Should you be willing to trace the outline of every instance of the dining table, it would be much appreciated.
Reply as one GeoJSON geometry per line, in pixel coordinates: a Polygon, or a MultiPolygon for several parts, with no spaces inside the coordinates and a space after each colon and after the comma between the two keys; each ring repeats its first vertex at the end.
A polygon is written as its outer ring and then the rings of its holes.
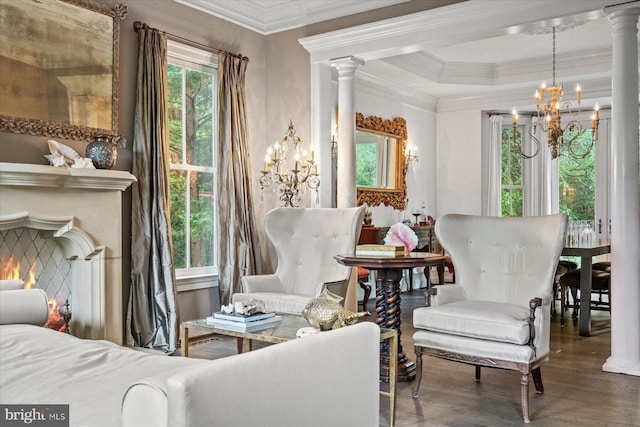
{"type": "Polygon", "coordinates": [[[573,256],[580,257],[580,293],[579,318],[579,336],[591,336],[591,318],[590,314],[592,283],[592,260],[594,256],[607,254],[611,252],[611,247],[610,242],[599,239],[587,242],[578,242],[567,244],[563,247],[561,256],[573,256]]]}

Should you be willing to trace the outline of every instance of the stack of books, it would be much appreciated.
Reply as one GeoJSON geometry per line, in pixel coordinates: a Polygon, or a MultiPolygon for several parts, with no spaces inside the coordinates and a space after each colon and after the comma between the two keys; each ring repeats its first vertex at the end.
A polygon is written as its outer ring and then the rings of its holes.
{"type": "Polygon", "coordinates": [[[367,244],[365,245],[356,245],[356,256],[369,257],[401,257],[405,255],[405,246],[394,246],[374,244],[367,244]]]}
{"type": "Polygon", "coordinates": [[[206,320],[207,324],[218,328],[241,332],[252,332],[271,328],[278,324],[282,319],[281,316],[277,316],[274,312],[266,313],[257,313],[249,315],[245,315],[241,313],[230,313],[214,312],[213,316],[209,316],[206,320]]]}

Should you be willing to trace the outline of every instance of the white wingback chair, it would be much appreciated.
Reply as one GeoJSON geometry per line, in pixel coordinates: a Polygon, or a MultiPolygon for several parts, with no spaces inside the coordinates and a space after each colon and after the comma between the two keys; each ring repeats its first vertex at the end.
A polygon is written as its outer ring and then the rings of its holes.
{"type": "Polygon", "coordinates": [[[300,314],[307,303],[321,292],[324,283],[342,282],[330,290],[345,298],[352,269],[337,262],[333,257],[338,254],[353,253],[358,240],[363,222],[365,206],[356,208],[277,208],[270,211],[264,217],[265,232],[274,247],[277,257],[277,268],[274,274],[246,276],[241,279],[243,292],[232,295],[232,302],[244,301],[253,298],[264,300],[267,310],[283,313],[300,314]]]}
{"type": "Polygon", "coordinates": [[[413,336],[417,358],[417,379],[413,395],[417,398],[422,374],[422,353],[439,358],[476,365],[476,381],[480,381],[480,366],[516,370],[521,373],[521,402],[524,421],[529,422],[529,398],[528,385],[530,372],[538,392],[543,393],[540,366],[549,359],[550,311],[553,300],[552,290],[555,270],[563,245],[567,217],[563,214],[536,217],[510,218],[446,214],[437,220],[435,230],[440,243],[450,255],[456,267],[456,284],[434,286],[430,291],[430,305],[413,310],[413,321],[416,331],[413,336]]]}

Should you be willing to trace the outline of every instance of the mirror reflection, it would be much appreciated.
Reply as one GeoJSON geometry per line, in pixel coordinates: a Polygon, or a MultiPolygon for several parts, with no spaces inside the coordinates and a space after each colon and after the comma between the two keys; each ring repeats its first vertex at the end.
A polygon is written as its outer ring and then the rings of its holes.
{"type": "Polygon", "coordinates": [[[379,188],[391,189],[396,187],[398,139],[390,136],[361,130],[356,130],[356,181],[358,187],[379,188]]]}
{"type": "Polygon", "coordinates": [[[118,20],[124,17],[127,7],[120,5],[113,9],[79,0],[25,0],[2,3],[0,10],[0,67],[5,80],[0,87],[0,116],[3,120],[3,130],[19,133],[35,133],[51,137],[51,129],[60,129],[58,136],[80,139],[91,138],[92,131],[101,130],[103,134],[117,135],[117,52],[119,27],[118,20]]]}

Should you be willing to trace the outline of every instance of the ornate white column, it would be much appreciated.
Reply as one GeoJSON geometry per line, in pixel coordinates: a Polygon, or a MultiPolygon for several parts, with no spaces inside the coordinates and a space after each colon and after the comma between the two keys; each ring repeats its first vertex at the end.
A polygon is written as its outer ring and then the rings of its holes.
{"type": "Polygon", "coordinates": [[[356,174],[355,151],[355,70],[365,62],[361,60],[350,56],[333,60],[330,64],[338,70],[338,124],[337,195],[337,208],[356,207],[356,174]]]}
{"type": "Polygon", "coordinates": [[[640,376],[640,311],[638,307],[640,300],[640,200],[640,178],[638,131],[638,53],[637,25],[640,7],[616,6],[604,9],[612,25],[613,44],[612,85],[612,161],[611,184],[612,188],[611,207],[612,222],[611,249],[612,274],[611,279],[611,355],[603,366],[603,371],[622,373],[640,376]]]}

